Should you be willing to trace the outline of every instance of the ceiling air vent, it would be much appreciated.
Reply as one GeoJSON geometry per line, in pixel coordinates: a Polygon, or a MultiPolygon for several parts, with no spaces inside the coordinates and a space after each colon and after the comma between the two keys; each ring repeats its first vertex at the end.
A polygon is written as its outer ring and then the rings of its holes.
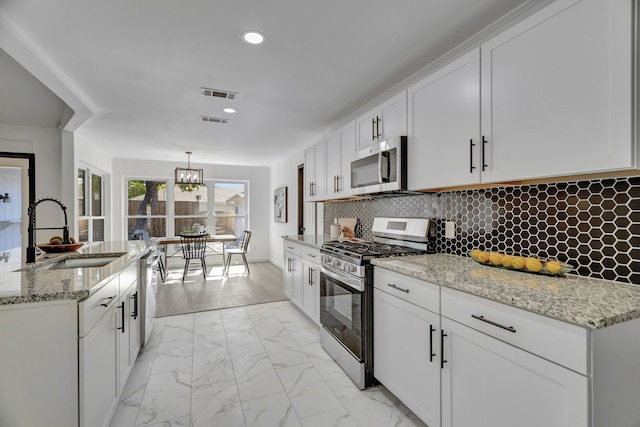
{"type": "Polygon", "coordinates": [[[200,116],[202,122],[214,123],[225,124],[229,123],[230,120],[225,118],[212,117],[208,116],[200,116]]]}
{"type": "Polygon", "coordinates": [[[204,96],[217,97],[226,99],[235,100],[238,95],[238,93],[237,92],[233,92],[214,89],[202,87],[201,92],[204,96]]]}

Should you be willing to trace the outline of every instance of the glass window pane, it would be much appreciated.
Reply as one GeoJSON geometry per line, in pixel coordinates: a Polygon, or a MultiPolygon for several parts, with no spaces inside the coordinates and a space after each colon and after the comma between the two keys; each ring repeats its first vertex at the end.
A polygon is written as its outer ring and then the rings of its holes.
{"type": "Polygon", "coordinates": [[[78,197],[78,216],[86,216],[85,190],[85,186],[86,172],[82,169],[78,169],[77,187],[78,197]]]}
{"type": "Polygon", "coordinates": [[[198,185],[196,189],[191,191],[185,190],[183,185],[177,184],[179,185],[175,185],[174,196],[175,203],[174,212],[176,216],[190,216],[197,215],[206,216],[208,211],[207,204],[207,189],[206,185],[198,185]]]}
{"type": "Polygon", "coordinates": [[[223,183],[217,182],[214,187],[215,201],[215,210],[214,214],[217,216],[224,215],[243,215],[246,213],[245,192],[245,183],[223,183]]]}
{"type": "Polygon", "coordinates": [[[88,219],[80,219],[78,222],[78,241],[81,242],[87,242],[89,237],[89,223],[88,219]]]}
{"type": "Polygon", "coordinates": [[[100,218],[101,219],[93,219],[92,224],[92,240],[93,242],[104,241],[104,219],[100,218]]]}
{"type": "Polygon", "coordinates": [[[204,232],[209,233],[208,227],[208,223],[207,218],[203,217],[187,217],[183,218],[175,218],[175,234],[187,233],[194,232],[194,224],[200,225],[200,232],[204,232]]]}
{"type": "Polygon", "coordinates": [[[102,209],[102,177],[98,175],[92,174],[92,197],[91,216],[103,216],[102,209]]]}
{"type": "Polygon", "coordinates": [[[139,234],[142,236],[142,240],[148,239],[150,237],[162,237],[166,236],[166,220],[164,217],[160,218],[138,217],[140,218],[128,218],[127,222],[128,224],[128,237],[131,241],[133,234],[139,234]]]}
{"type": "Polygon", "coordinates": [[[131,216],[137,215],[141,216],[148,215],[166,215],[166,181],[154,181],[128,180],[128,199],[127,214],[131,216]]]}

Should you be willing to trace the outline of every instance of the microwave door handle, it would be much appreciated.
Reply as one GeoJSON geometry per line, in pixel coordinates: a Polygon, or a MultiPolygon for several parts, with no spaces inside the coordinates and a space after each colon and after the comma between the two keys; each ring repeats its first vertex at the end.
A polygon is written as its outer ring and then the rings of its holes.
{"type": "Polygon", "coordinates": [[[378,155],[378,183],[381,184],[383,183],[383,169],[382,171],[383,165],[382,159],[383,155],[383,152],[381,151],[378,155]]]}

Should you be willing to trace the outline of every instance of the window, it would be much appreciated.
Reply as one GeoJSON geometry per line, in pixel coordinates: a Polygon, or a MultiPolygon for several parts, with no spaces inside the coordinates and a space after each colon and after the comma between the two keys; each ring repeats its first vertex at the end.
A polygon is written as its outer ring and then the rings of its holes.
{"type": "Polygon", "coordinates": [[[246,197],[248,184],[245,182],[232,182],[214,181],[213,186],[214,207],[213,212],[215,228],[215,234],[232,234],[240,238],[243,234],[243,231],[248,228],[246,197]]]}
{"type": "Polygon", "coordinates": [[[158,181],[128,180],[127,189],[127,235],[129,240],[137,239],[144,240],[154,237],[162,237],[167,235],[167,229],[166,190],[167,186],[166,181],[158,181]]]}
{"type": "Polygon", "coordinates": [[[174,226],[175,234],[179,234],[187,232],[193,232],[193,225],[199,225],[201,230],[209,232],[208,225],[208,206],[207,201],[208,197],[207,193],[208,189],[206,185],[201,185],[187,187],[185,184],[176,184],[174,187],[174,226]]]}
{"type": "Polygon", "coordinates": [[[105,175],[96,171],[92,171],[88,168],[79,168],[77,178],[78,228],[78,240],[82,242],[93,242],[104,241],[105,231],[105,209],[104,202],[105,175]],[[87,181],[90,176],[90,182],[87,181]]]}

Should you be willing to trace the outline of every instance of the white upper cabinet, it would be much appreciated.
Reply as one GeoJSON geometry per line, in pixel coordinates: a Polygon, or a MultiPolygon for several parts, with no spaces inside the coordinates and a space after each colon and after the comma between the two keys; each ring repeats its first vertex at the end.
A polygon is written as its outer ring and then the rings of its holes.
{"type": "Polygon", "coordinates": [[[325,143],[323,141],[305,150],[304,177],[305,184],[304,197],[305,201],[316,201],[324,199],[325,191],[325,180],[324,176],[325,170],[325,143]]]}
{"type": "Polygon", "coordinates": [[[480,52],[478,48],[442,68],[411,87],[407,90],[408,108],[408,188],[414,190],[479,183],[482,166],[480,132],[480,52]]]}
{"type": "Polygon", "coordinates": [[[384,140],[388,138],[407,134],[407,104],[406,91],[402,91],[376,108],[356,119],[356,151],[369,146],[376,142],[384,140]]]}
{"type": "Polygon", "coordinates": [[[325,156],[326,166],[325,187],[326,199],[332,199],[345,197],[350,195],[350,163],[355,152],[355,122],[351,122],[343,127],[337,132],[325,140],[325,148],[326,152],[325,156]]]}
{"type": "Polygon", "coordinates": [[[483,173],[482,182],[493,182],[625,169],[635,167],[633,128],[633,0],[559,0],[482,45],[482,135],[487,139],[486,152],[488,166],[483,173]]]}

